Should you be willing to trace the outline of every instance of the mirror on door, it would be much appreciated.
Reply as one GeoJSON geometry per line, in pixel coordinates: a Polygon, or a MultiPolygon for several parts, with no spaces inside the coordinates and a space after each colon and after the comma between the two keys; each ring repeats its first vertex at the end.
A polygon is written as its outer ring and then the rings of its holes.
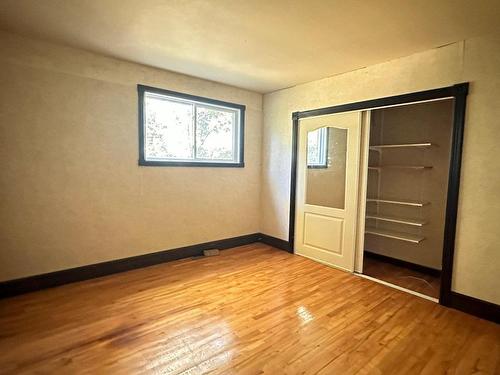
{"type": "Polygon", "coordinates": [[[347,143],[347,129],[325,126],[308,132],[307,137],[307,161],[306,184],[306,204],[341,209],[345,208],[346,163],[347,143]]]}

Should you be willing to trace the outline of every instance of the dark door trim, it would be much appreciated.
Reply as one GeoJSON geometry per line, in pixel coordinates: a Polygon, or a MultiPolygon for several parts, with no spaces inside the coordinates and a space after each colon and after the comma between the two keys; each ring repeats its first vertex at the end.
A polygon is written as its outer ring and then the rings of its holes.
{"type": "Polygon", "coordinates": [[[431,100],[450,98],[455,99],[454,108],[453,130],[449,173],[448,180],[448,189],[445,221],[440,300],[441,305],[450,306],[451,302],[451,288],[458,205],[462,151],[465,120],[466,100],[468,92],[469,82],[446,87],[364,101],[339,105],[317,109],[296,112],[292,113],[292,149],[291,172],[290,205],[289,230],[289,248],[294,250],[295,224],[295,212],[298,142],[299,120],[304,118],[350,111],[364,110],[431,100]]]}

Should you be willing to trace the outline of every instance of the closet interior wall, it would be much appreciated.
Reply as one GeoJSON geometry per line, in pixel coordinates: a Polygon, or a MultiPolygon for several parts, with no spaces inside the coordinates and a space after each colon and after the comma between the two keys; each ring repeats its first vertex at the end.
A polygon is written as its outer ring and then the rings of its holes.
{"type": "Polygon", "coordinates": [[[435,269],[441,270],[445,216],[454,103],[453,99],[442,100],[374,110],[371,114],[369,162],[367,186],[366,221],[364,250],[435,269]],[[410,240],[390,238],[376,233],[378,232],[393,234],[398,233],[410,240]],[[384,199],[388,200],[415,203],[415,205],[379,202],[384,199]],[[376,147],[381,145],[404,145],[401,147],[376,147]],[[420,146],[403,146],[416,144],[420,146]]]}

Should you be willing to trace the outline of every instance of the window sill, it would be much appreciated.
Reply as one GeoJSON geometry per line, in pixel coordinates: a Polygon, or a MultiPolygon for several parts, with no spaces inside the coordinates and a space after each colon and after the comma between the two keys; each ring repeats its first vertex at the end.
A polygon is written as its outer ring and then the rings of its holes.
{"type": "Polygon", "coordinates": [[[236,163],[231,163],[209,162],[186,162],[164,161],[153,161],[139,160],[138,166],[166,167],[207,167],[214,168],[212,167],[221,168],[244,168],[244,162],[236,163]]]}
{"type": "Polygon", "coordinates": [[[324,165],[326,166],[319,165],[316,165],[312,166],[307,166],[308,169],[328,169],[328,166],[324,165]]]}

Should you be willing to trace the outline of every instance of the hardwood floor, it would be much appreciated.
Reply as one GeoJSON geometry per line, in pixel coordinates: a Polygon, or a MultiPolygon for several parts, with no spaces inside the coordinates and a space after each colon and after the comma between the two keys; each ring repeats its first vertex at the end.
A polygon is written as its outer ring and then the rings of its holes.
{"type": "Polygon", "coordinates": [[[407,289],[421,293],[434,298],[439,298],[440,288],[440,277],[430,275],[376,259],[368,256],[365,256],[363,260],[363,274],[400,286],[407,289]]]}
{"type": "Polygon", "coordinates": [[[217,257],[183,260],[55,288],[0,301],[0,373],[93,374],[197,374],[211,372],[218,374],[446,374],[498,374],[500,357],[500,326],[370,281],[261,244],[254,244],[224,251],[217,257]]]}

